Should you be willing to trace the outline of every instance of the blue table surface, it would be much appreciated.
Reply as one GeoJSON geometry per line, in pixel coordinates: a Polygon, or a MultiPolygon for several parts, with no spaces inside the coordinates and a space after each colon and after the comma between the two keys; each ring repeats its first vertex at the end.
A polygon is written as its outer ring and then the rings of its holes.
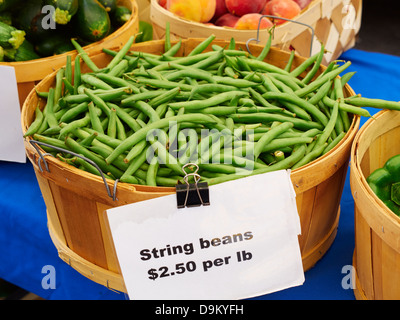
{"type": "MultiPolygon", "coordinates": [[[[49,235],[47,227],[46,208],[30,161],[24,164],[0,161],[0,277],[46,299],[103,300],[125,300],[126,294],[117,293],[84,277],[60,259],[49,235]],[[47,266],[54,268],[56,276],[56,288],[47,288],[42,282],[47,274],[47,266]]],[[[305,281],[303,285],[267,295],[253,298],[265,300],[275,299],[350,300],[354,299],[353,291],[342,286],[343,282],[348,284],[348,266],[351,266],[354,247],[354,204],[349,183],[349,171],[348,173],[341,201],[341,212],[337,236],[331,247],[322,259],[311,269],[305,273],[305,281]]],[[[400,57],[377,53],[366,52],[355,49],[351,49],[342,55],[341,59],[351,61],[352,64],[348,70],[357,72],[349,82],[354,91],[366,97],[400,101],[400,57]]],[[[372,115],[380,110],[367,108],[372,115]]],[[[360,124],[363,125],[367,119],[363,117],[360,124]]]]}

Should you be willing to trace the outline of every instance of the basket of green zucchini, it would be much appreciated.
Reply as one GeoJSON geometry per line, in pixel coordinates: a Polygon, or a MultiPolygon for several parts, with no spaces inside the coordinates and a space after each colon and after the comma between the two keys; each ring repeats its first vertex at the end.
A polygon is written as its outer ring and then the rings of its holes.
{"type": "Polygon", "coordinates": [[[65,64],[66,56],[78,54],[70,39],[75,39],[85,50],[88,55],[100,53],[103,48],[118,48],[129,39],[130,35],[139,33],[138,9],[136,0],[31,0],[26,2],[19,0],[3,0],[0,5],[0,65],[7,65],[15,68],[21,106],[26,97],[35,85],[47,75],[65,64]]]}

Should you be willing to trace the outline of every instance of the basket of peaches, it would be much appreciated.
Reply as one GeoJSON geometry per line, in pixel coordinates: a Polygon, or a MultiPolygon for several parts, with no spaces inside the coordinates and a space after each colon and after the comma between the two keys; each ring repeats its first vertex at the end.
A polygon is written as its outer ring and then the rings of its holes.
{"type": "Polygon", "coordinates": [[[272,45],[283,50],[294,50],[299,56],[308,56],[320,51],[322,43],[326,51],[323,63],[327,63],[339,57],[341,53],[353,46],[361,24],[362,0],[204,0],[151,0],[150,16],[153,27],[155,39],[164,39],[168,24],[170,39],[205,38],[214,33],[217,39],[229,40],[233,38],[240,42],[246,42],[250,39],[255,40],[259,45],[264,45],[268,39],[270,30],[274,25],[272,45]]]}

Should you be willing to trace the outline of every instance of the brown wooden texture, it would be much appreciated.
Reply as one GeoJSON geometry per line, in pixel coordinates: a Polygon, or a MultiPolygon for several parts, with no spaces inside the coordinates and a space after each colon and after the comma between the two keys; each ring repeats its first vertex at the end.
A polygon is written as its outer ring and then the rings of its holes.
{"type": "Polygon", "coordinates": [[[355,252],[353,261],[356,271],[358,284],[354,291],[358,299],[378,300],[387,299],[400,299],[400,218],[387,208],[368,186],[366,179],[375,169],[382,167],[389,158],[400,153],[399,139],[400,135],[400,112],[385,110],[378,113],[363,126],[355,138],[351,153],[351,167],[350,182],[355,204],[355,252]]]}
{"type": "MultiPolygon", "coordinates": [[[[104,214],[106,209],[174,193],[175,188],[153,187],[118,183],[115,201],[108,195],[106,186],[100,177],[80,170],[50,156],[45,157],[49,170],[40,171],[38,163],[39,156],[27,137],[25,144],[27,155],[34,167],[47,208],[50,234],[61,258],[89,278],[108,287],[122,291],[124,290],[112,241],[104,214]]],[[[321,258],[331,245],[336,235],[339,216],[339,203],[350,155],[350,149],[359,125],[359,117],[353,117],[351,128],[342,141],[332,150],[318,159],[302,167],[292,171],[291,177],[297,196],[296,200],[303,234],[299,238],[304,270],[308,270],[321,258]]],[[[23,106],[21,122],[24,133],[33,120],[34,110],[39,102],[42,107],[45,101],[41,101],[32,90],[23,106]]],[[[280,67],[285,67],[290,54],[273,47],[265,60],[280,67]]],[[[134,45],[131,49],[153,53],[162,53],[165,41],[159,41],[134,45]]],[[[185,55],[204,39],[189,39],[183,41],[179,55],[185,55]]],[[[39,83],[37,89],[42,92],[54,85],[55,72],[39,83]]],[[[99,67],[104,67],[112,58],[102,53],[91,57],[99,67]]],[[[251,45],[251,51],[256,55],[264,48],[259,45],[251,45]]],[[[303,62],[304,58],[296,56],[293,63],[294,67],[303,62]]],[[[352,88],[345,86],[346,95],[354,95],[352,88]]],[[[107,184],[112,191],[115,183],[108,180],[107,184]]],[[[221,40],[213,42],[224,46],[228,42],[221,40]]],[[[237,43],[237,48],[246,48],[244,43],[237,43]]],[[[321,72],[326,67],[321,67],[321,72]]]]}

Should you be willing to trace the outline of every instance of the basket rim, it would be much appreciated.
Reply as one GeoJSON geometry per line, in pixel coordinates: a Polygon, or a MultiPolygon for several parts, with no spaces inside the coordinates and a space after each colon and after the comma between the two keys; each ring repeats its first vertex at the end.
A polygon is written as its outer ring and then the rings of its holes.
{"type": "Polygon", "coordinates": [[[358,155],[358,150],[361,140],[365,134],[367,130],[374,126],[378,125],[377,120],[387,116],[391,113],[396,112],[396,111],[386,109],[378,111],[372,118],[368,119],[356,135],[352,146],[350,164],[352,173],[355,175],[355,180],[357,184],[369,196],[368,198],[372,204],[374,204],[377,208],[378,214],[382,215],[385,220],[391,223],[395,223],[400,229],[400,217],[390,210],[383,202],[373,191],[370,187],[361,169],[360,157],[358,155]]]}
{"type": "MultiPolygon", "coordinates": [[[[118,3],[122,2],[129,2],[131,5],[132,11],[136,12],[136,14],[131,16],[129,20],[116,30],[104,38],[98,41],[85,46],[82,48],[86,51],[90,51],[97,46],[102,46],[102,43],[109,41],[117,36],[117,32],[119,33],[128,30],[131,26],[138,18],[138,6],[136,0],[118,0],[118,3]]],[[[57,58],[58,59],[65,59],[67,56],[72,55],[74,56],[78,54],[76,50],[72,50],[58,55],[46,57],[42,57],[38,59],[26,61],[6,62],[0,62],[0,66],[2,65],[6,66],[17,67],[24,65],[25,66],[33,65],[45,62],[51,59],[57,58]]]]}
{"type": "MultiPolygon", "coordinates": [[[[351,144],[358,130],[360,121],[360,116],[354,114],[353,117],[350,128],[343,139],[331,150],[324,155],[299,168],[295,169],[291,171],[291,177],[295,184],[299,181],[304,184],[303,174],[309,172],[313,172],[317,166],[324,166],[332,158],[338,157],[340,152],[351,144]]],[[[154,187],[143,185],[118,182],[117,190],[120,186],[126,190],[132,190],[133,186],[136,192],[148,192],[148,190],[156,191],[163,193],[167,193],[174,192],[175,187],[164,187],[160,186],[154,187]]],[[[96,180],[100,183],[104,184],[101,177],[76,168],[51,156],[48,160],[54,165],[68,169],[78,175],[84,177],[88,177],[92,180],[96,180]]],[[[28,124],[25,121],[25,116],[29,107],[27,102],[31,100],[32,96],[37,94],[34,88],[29,94],[23,105],[21,112],[21,123],[23,134],[26,132],[28,124]]],[[[33,138],[31,137],[24,138],[26,151],[31,151],[32,154],[37,152],[29,142],[33,138]]],[[[54,71],[39,82],[38,86],[42,83],[49,81],[54,80],[57,70],[54,71]]],[[[187,42],[194,41],[201,42],[204,38],[190,38],[188,39],[183,39],[182,44],[187,42]]],[[[274,47],[270,50],[287,54],[289,53],[287,51],[274,47]]],[[[153,43],[164,43],[164,40],[153,40],[144,45],[148,46],[153,43]]],[[[350,93],[354,93],[353,89],[346,83],[346,88],[350,93]]],[[[145,44],[139,43],[138,45],[134,44],[133,47],[139,47],[145,44]]],[[[226,40],[216,39],[217,42],[227,42],[226,40]]],[[[91,57],[103,55],[106,53],[99,53],[91,57]]],[[[254,46],[263,47],[260,45],[254,44],[250,44],[250,46],[254,46]]],[[[246,45],[245,43],[237,42],[237,45],[246,45]]],[[[305,60],[306,58],[297,55],[298,58],[305,60]]],[[[327,66],[320,66],[324,69],[327,66]]],[[[309,190],[308,186],[305,190],[309,190]]]]}

